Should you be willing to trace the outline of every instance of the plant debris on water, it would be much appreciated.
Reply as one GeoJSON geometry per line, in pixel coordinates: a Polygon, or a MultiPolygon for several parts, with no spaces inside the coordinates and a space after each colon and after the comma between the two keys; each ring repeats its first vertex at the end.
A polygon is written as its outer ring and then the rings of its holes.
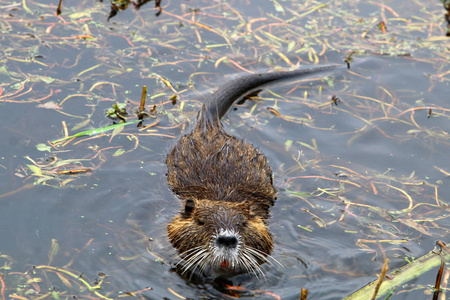
{"type": "MultiPolygon", "coordinates": [[[[34,1],[26,0],[16,3],[0,0],[0,104],[26,111],[52,112],[52,120],[39,120],[39,128],[47,126],[45,132],[36,136],[34,131],[26,132],[6,126],[21,139],[29,139],[39,152],[15,159],[16,167],[0,166],[24,182],[21,188],[0,192],[0,200],[38,185],[59,188],[79,187],[89,180],[89,175],[120,155],[133,161],[136,150],[153,148],[146,138],[174,139],[186,130],[195,117],[204,95],[228,79],[224,74],[250,73],[340,61],[350,69],[321,78],[312,77],[291,82],[286,93],[280,94],[269,88],[263,93],[253,93],[242,101],[247,108],[233,128],[250,124],[262,130],[273,124],[304,126],[325,134],[331,131],[345,139],[349,148],[377,134],[394,143],[418,145],[434,154],[450,146],[449,128],[438,124],[450,124],[450,108],[447,100],[427,96],[450,85],[450,6],[448,1],[410,1],[406,7],[402,1],[383,2],[347,1],[262,1],[247,12],[250,1],[170,1],[117,1],[105,2],[34,1]],[[406,68],[403,62],[429,70],[427,74],[417,73],[428,85],[415,91],[382,81],[384,76],[358,66],[361,57],[393,58],[398,68],[406,68]],[[328,123],[325,118],[342,113],[360,124],[352,128],[328,123]],[[370,82],[375,92],[370,96],[357,88],[361,82],[370,82]],[[308,110],[301,115],[284,107],[298,103],[308,110]]],[[[371,275],[381,272],[386,256],[391,258],[384,271],[389,275],[393,259],[410,244],[432,236],[444,241],[449,232],[448,183],[450,167],[447,161],[429,167],[441,175],[434,180],[414,171],[405,175],[392,169],[376,172],[332,158],[315,139],[304,139],[300,136],[287,136],[278,146],[291,154],[290,163],[275,167],[279,176],[278,185],[289,202],[302,204],[301,212],[311,222],[299,223],[297,228],[310,233],[340,225],[355,242],[355,248],[372,255],[381,262],[371,275]],[[317,182],[315,191],[306,192],[301,189],[302,182],[317,182]]],[[[50,247],[49,262],[31,266],[25,271],[17,269],[11,253],[0,254],[0,299],[58,299],[72,297],[80,299],[115,299],[126,296],[136,298],[146,290],[122,293],[107,283],[107,275],[103,274],[92,280],[71,268],[72,264],[54,266],[53,258],[61,254],[56,239],[50,247]],[[52,291],[44,286],[49,282],[58,282],[52,291]]],[[[401,284],[387,291],[382,280],[376,281],[365,290],[364,296],[352,295],[350,299],[364,299],[375,290],[378,296],[399,293],[414,293],[414,288],[403,285],[406,271],[396,273],[401,284]]],[[[448,254],[425,254],[421,257],[404,267],[421,277],[421,271],[414,270],[415,261],[436,267],[438,259],[448,262],[448,254]]],[[[277,291],[241,290],[228,289],[229,297],[264,294],[277,300],[277,291]]],[[[323,263],[323,269],[350,277],[357,275],[323,263]]],[[[417,284],[416,289],[431,293],[432,288],[417,284]]],[[[171,290],[172,295],[183,297],[182,292],[171,290]]],[[[407,71],[398,73],[409,80],[407,71]]]]}

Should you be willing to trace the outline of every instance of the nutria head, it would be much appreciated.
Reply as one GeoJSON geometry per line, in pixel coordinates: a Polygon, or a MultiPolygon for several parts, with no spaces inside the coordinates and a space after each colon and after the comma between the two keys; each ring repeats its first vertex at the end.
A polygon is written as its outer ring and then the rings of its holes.
{"type": "Polygon", "coordinates": [[[181,271],[184,272],[200,273],[207,276],[215,276],[232,275],[242,273],[253,273],[257,276],[264,276],[259,265],[267,261],[273,248],[273,241],[271,235],[266,226],[265,221],[268,215],[268,207],[259,203],[255,204],[243,202],[233,202],[187,199],[184,209],[168,226],[168,233],[170,241],[182,258],[181,271]]]}

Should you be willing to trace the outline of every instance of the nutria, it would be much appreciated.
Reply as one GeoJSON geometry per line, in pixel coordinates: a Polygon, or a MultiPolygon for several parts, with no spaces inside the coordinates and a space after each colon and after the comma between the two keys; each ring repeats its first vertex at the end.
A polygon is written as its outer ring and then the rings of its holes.
{"type": "Polygon", "coordinates": [[[261,263],[275,261],[270,257],[273,247],[273,240],[265,222],[269,219],[269,208],[274,205],[276,194],[272,180],[272,172],[267,160],[256,148],[242,140],[227,134],[219,120],[235,101],[244,94],[261,85],[271,82],[335,68],[334,64],[320,67],[283,72],[276,72],[248,75],[230,81],[209,96],[199,112],[195,128],[189,133],[181,137],[168,154],[166,161],[168,170],[167,175],[168,182],[173,192],[184,200],[184,208],[167,227],[170,242],[177,250],[181,258],[180,272],[198,273],[207,277],[225,276],[243,273],[252,273],[258,276],[264,276],[260,267],[261,263]]]}

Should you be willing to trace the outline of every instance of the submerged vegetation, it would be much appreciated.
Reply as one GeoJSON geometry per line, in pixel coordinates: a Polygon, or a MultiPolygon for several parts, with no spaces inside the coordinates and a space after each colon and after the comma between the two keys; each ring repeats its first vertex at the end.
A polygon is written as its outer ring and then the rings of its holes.
{"type": "MultiPolygon", "coordinates": [[[[83,187],[91,179],[89,175],[118,157],[132,161],[139,151],[153,151],[161,140],[165,143],[179,136],[194,118],[204,93],[214,89],[229,77],[223,75],[335,62],[350,65],[349,72],[291,82],[282,94],[272,89],[254,95],[245,101],[246,110],[229,125],[235,130],[244,127],[255,127],[263,131],[273,126],[281,133],[275,140],[279,151],[285,151],[290,158],[276,167],[282,196],[289,200],[289,209],[297,209],[305,219],[297,225],[304,233],[335,228],[354,242],[354,248],[371,255],[379,268],[369,274],[375,280],[387,257],[391,259],[390,265],[401,266],[408,263],[403,251],[424,238],[449,239],[448,205],[450,168],[446,160],[449,145],[449,122],[448,89],[450,78],[449,3],[445,1],[410,1],[406,8],[403,2],[331,1],[225,1],[114,1],[110,2],[62,1],[58,13],[56,1],[23,1],[16,3],[0,0],[0,101],[3,111],[19,109],[30,112],[21,121],[7,119],[5,130],[34,145],[41,152],[12,158],[13,164],[0,166],[24,184],[20,188],[0,191],[0,200],[40,185],[58,189],[83,187]],[[326,136],[330,132],[344,140],[347,148],[359,147],[369,162],[383,149],[363,147],[375,137],[392,144],[421,149],[439,159],[432,160],[426,174],[417,172],[401,173],[391,168],[381,170],[338,158],[346,152],[336,148],[336,157],[314,138],[306,140],[300,135],[290,136],[282,131],[291,126],[306,127],[326,136]],[[420,77],[421,85],[410,87],[411,73],[420,77]],[[335,123],[342,114],[353,121],[351,125],[335,123]],[[140,102],[142,89],[147,98],[145,108],[140,102]],[[31,117],[38,126],[25,122],[31,117]],[[305,188],[313,181],[315,189],[305,188]]],[[[79,299],[138,297],[152,288],[132,292],[123,292],[108,284],[109,274],[100,274],[92,281],[71,268],[75,255],[68,257],[68,262],[55,267],[52,259],[61,255],[55,239],[49,249],[49,262],[17,268],[11,253],[0,254],[0,299],[57,299],[75,296],[79,299]]],[[[392,293],[412,293],[431,293],[435,290],[447,291],[446,286],[406,285],[402,282],[392,293]]],[[[321,261],[327,273],[358,278],[357,265],[345,266],[321,261]]],[[[228,287],[226,293],[231,297],[265,294],[277,300],[277,291],[246,290],[242,287],[228,287]]],[[[143,246],[149,238],[134,226],[132,232],[141,237],[143,246]]],[[[436,265],[433,253],[419,261],[436,265]]],[[[442,247],[442,261],[448,261],[446,246],[442,247]]],[[[445,283],[450,275],[449,269],[441,272],[445,283]]],[[[168,291],[174,296],[185,297],[168,286],[168,291]]],[[[401,157],[403,153],[388,153],[386,157],[401,157]]],[[[140,261],[142,253],[126,259],[140,261]]],[[[424,158],[410,156],[411,164],[424,158]]]]}

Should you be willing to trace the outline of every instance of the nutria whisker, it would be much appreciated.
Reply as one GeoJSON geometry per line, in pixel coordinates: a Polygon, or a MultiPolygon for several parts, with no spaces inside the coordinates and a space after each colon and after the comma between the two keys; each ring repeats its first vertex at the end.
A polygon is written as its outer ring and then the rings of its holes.
{"type": "Polygon", "coordinates": [[[200,267],[199,269],[202,274],[208,274],[208,270],[210,267],[208,262],[209,260],[207,259],[214,259],[209,257],[213,256],[211,252],[206,252],[206,253],[202,260],[200,260],[200,267]]]}
{"type": "Polygon", "coordinates": [[[272,266],[278,269],[279,267],[283,267],[285,266],[281,263],[271,255],[268,254],[260,251],[257,249],[256,249],[249,246],[245,249],[250,253],[251,253],[255,256],[272,266]]]}
{"type": "Polygon", "coordinates": [[[182,268],[183,270],[182,274],[183,274],[187,271],[193,266],[197,264],[197,262],[201,261],[205,254],[206,254],[207,250],[202,247],[197,247],[194,252],[191,252],[191,254],[185,257],[181,261],[177,263],[177,265],[181,262],[183,262],[182,268]]]}
{"type": "Polygon", "coordinates": [[[261,277],[265,279],[265,274],[263,273],[261,268],[258,262],[250,255],[246,252],[245,251],[242,255],[242,261],[244,266],[246,266],[246,269],[249,271],[247,272],[255,275],[257,279],[261,279],[260,278],[258,275],[258,274],[262,276],[261,277]]]}
{"type": "Polygon", "coordinates": [[[207,277],[228,276],[243,273],[252,273],[258,278],[266,278],[260,264],[267,263],[272,266],[281,265],[271,254],[273,249],[273,240],[267,226],[270,213],[269,208],[275,204],[276,192],[273,185],[272,172],[266,157],[250,144],[226,133],[220,120],[235,101],[244,94],[262,85],[275,81],[328,70],[337,66],[329,65],[318,68],[260,74],[254,74],[231,80],[208,97],[199,112],[196,125],[193,130],[180,138],[169,152],[166,159],[168,182],[171,188],[184,202],[184,208],[167,226],[169,240],[182,259],[177,265],[182,274],[198,272],[207,277]]]}
{"type": "MultiPolygon", "coordinates": [[[[180,255],[186,259],[188,257],[194,254],[200,249],[204,249],[204,247],[202,246],[197,246],[199,247],[195,247],[188,250],[180,254],[180,255]]],[[[180,261],[176,264],[178,264],[182,261],[180,261]]]]}

